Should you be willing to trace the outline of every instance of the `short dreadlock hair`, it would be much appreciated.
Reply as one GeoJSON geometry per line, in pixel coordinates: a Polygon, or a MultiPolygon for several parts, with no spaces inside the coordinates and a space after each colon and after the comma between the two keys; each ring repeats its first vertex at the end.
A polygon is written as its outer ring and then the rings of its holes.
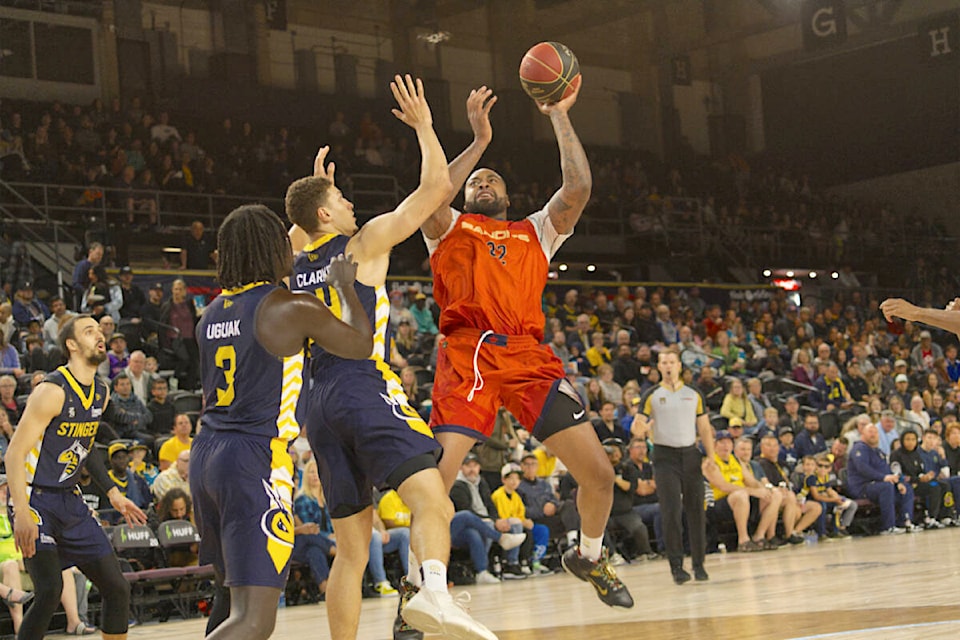
{"type": "Polygon", "coordinates": [[[239,207],[231,212],[220,226],[218,233],[218,277],[220,286],[228,289],[259,281],[275,283],[288,273],[292,258],[292,249],[283,223],[272,210],[261,204],[252,204],[239,207]]]}

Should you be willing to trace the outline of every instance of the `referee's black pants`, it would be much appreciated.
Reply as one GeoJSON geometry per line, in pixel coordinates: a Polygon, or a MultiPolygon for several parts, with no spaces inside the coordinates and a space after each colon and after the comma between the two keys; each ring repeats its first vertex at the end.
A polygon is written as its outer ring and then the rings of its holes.
{"type": "Polygon", "coordinates": [[[655,454],[654,475],[662,520],[662,530],[667,555],[671,568],[681,566],[683,559],[683,515],[686,515],[691,554],[694,568],[704,564],[706,541],[704,499],[704,482],[701,469],[702,453],[694,446],[676,448],[657,444],[654,449],[655,454]]]}

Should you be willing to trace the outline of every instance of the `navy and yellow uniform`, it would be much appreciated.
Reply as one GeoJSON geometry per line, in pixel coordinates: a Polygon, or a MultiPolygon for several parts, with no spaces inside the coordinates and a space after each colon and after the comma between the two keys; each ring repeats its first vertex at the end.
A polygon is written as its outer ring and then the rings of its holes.
{"type": "MultiPolygon", "coordinates": [[[[426,455],[436,456],[438,446],[425,422],[410,405],[399,380],[387,364],[389,341],[389,303],[384,286],[372,287],[356,281],[355,289],[373,328],[373,352],[367,360],[346,360],[329,353],[315,344],[311,346],[311,389],[304,396],[299,414],[305,423],[310,444],[317,456],[318,467],[328,507],[333,517],[346,517],[372,504],[372,487],[391,488],[419,469],[406,467],[405,463],[426,455]]],[[[330,261],[343,253],[350,238],[328,233],[307,246],[295,259],[292,289],[316,294],[337,317],[341,317],[341,302],[335,289],[326,284],[330,261]]]]}
{"type": "MultiPolygon", "coordinates": [[[[63,366],[44,378],[42,384],[55,384],[63,389],[65,396],[61,414],[51,422],[26,459],[26,478],[31,512],[39,527],[38,551],[47,550],[57,551],[63,568],[92,561],[114,552],[100,525],[84,501],[77,487],[81,468],[94,444],[107,395],[106,385],[96,376],[92,385],[84,386],[73,375],[67,367],[63,366]]],[[[17,517],[10,506],[11,521],[17,517]]]]}
{"type": "Polygon", "coordinates": [[[200,563],[212,563],[222,573],[226,586],[264,586],[278,588],[285,586],[294,539],[292,515],[293,462],[287,451],[289,442],[300,435],[294,412],[302,383],[304,353],[281,359],[268,352],[256,339],[255,322],[259,304],[278,287],[267,283],[257,283],[225,291],[210,304],[197,328],[204,399],[201,433],[192,442],[189,478],[196,519],[201,534],[200,563]]]}

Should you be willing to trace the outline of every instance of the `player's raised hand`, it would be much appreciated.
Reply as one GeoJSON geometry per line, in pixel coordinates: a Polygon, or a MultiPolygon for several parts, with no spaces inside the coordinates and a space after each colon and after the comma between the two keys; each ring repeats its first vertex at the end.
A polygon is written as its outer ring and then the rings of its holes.
{"type": "Polygon", "coordinates": [[[555,103],[548,103],[536,102],[538,109],[544,114],[550,116],[556,113],[564,113],[568,112],[576,102],[577,98],[582,87],[582,81],[572,94],[555,103]]]}
{"type": "Polygon", "coordinates": [[[471,91],[466,103],[468,119],[476,140],[484,145],[489,144],[493,136],[492,128],[489,119],[490,110],[497,101],[497,96],[493,96],[493,91],[484,85],[471,91]]]}
{"type": "Polygon", "coordinates": [[[333,184],[335,184],[335,163],[333,162],[326,164],[325,161],[330,149],[327,144],[319,149],[314,161],[314,167],[313,176],[327,179],[333,184]]]}
{"type": "Polygon", "coordinates": [[[960,297],[953,300],[946,305],[945,310],[950,311],[960,311],[960,297]]]}
{"type": "Polygon", "coordinates": [[[352,286],[355,281],[358,264],[354,262],[352,253],[345,256],[341,254],[333,258],[330,263],[327,281],[333,286],[339,288],[344,288],[352,286]]]}
{"type": "Polygon", "coordinates": [[[422,81],[418,77],[415,81],[408,73],[403,79],[400,75],[396,75],[394,81],[389,85],[400,109],[392,109],[392,113],[400,120],[412,128],[417,129],[421,127],[432,127],[432,115],[425,97],[422,81]]]}

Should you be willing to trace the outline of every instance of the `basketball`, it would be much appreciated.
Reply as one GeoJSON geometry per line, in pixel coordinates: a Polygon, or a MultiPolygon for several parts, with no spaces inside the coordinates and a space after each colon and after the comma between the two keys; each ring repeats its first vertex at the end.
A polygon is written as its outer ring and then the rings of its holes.
{"type": "Polygon", "coordinates": [[[581,79],[579,63],[573,52],[566,46],[557,42],[542,42],[535,45],[526,52],[520,64],[519,73],[521,84],[528,95],[538,102],[550,104],[572,95],[580,87],[581,79]]]}

